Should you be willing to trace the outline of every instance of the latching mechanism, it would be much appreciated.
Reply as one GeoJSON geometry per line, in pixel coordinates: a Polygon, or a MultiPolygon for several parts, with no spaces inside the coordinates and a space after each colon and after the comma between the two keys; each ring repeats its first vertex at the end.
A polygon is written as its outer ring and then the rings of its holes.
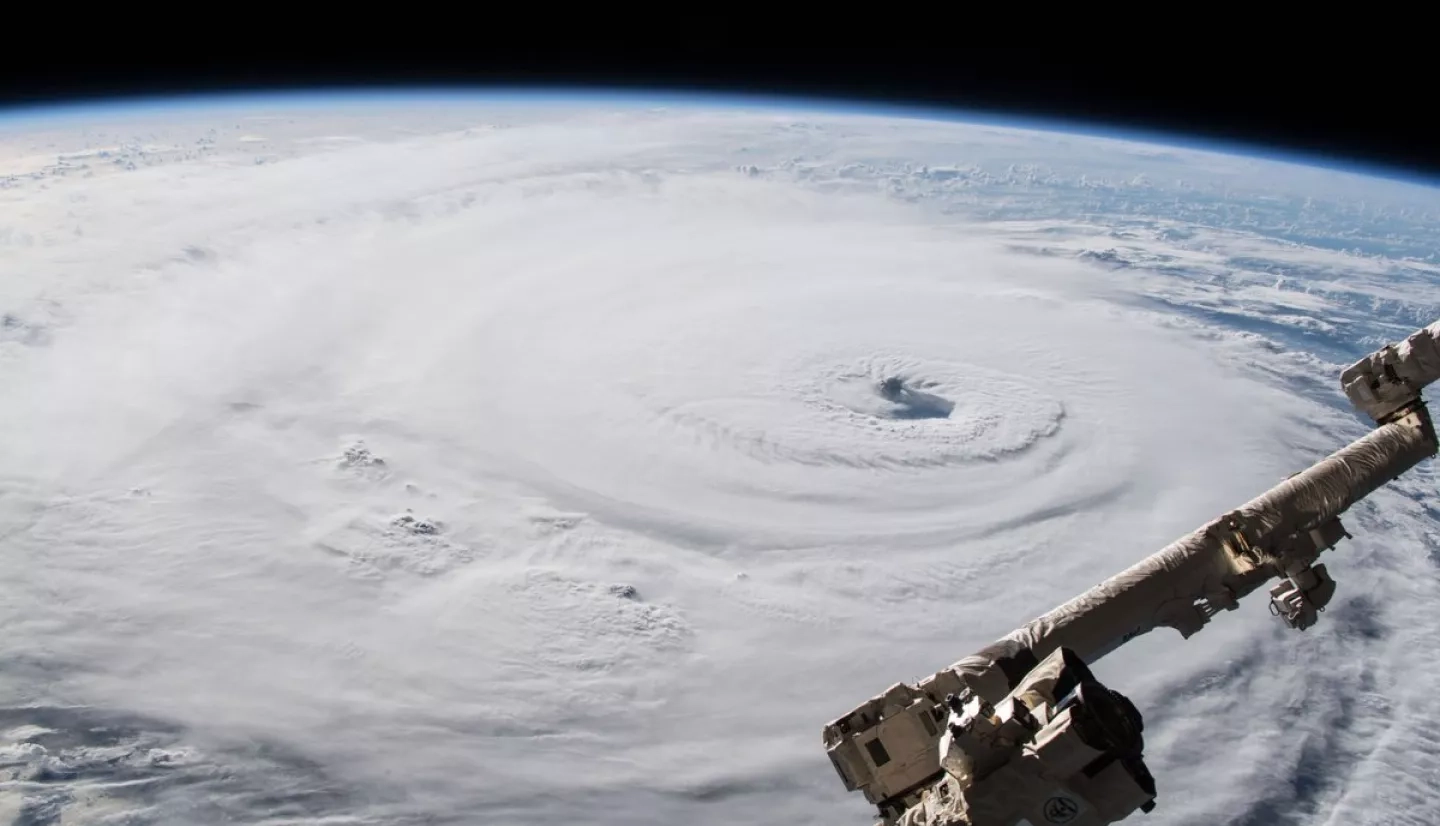
{"type": "Polygon", "coordinates": [[[1303,631],[1314,625],[1318,618],[1318,613],[1323,611],[1334,593],[1337,584],[1328,574],[1324,565],[1320,564],[1312,567],[1308,566],[1292,573],[1270,590],[1271,601],[1270,608],[1272,614],[1280,617],[1288,627],[1303,631]]]}
{"type": "Polygon", "coordinates": [[[1350,537],[1337,516],[1307,531],[1297,532],[1288,537],[1283,546],[1283,557],[1286,561],[1283,570],[1285,577],[1270,590],[1272,615],[1280,616],[1288,627],[1302,631],[1314,625],[1335,592],[1336,584],[1328,574],[1323,564],[1311,567],[1310,563],[1322,552],[1334,546],[1340,539],[1350,537]]]}
{"type": "Polygon", "coordinates": [[[1370,416],[1378,423],[1389,421],[1419,400],[1421,389],[1440,379],[1440,321],[1410,335],[1404,341],[1386,346],[1353,364],[1340,374],[1342,387],[1354,406],[1370,416]]]}

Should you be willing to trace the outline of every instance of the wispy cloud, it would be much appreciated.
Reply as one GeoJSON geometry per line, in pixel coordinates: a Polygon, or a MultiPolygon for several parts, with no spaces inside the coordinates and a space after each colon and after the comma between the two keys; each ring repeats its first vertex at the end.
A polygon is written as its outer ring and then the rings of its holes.
{"type": "MultiPolygon", "coordinates": [[[[1338,251],[1263,231],[1222,229],[1223,203],[1192,214],[1166,206],[1260,163],[1131,150],[1103,142],[947,124],[693,112],[497,112],[479,108],[385,115],[128,124],[37,152],[30,132],[8,134],[0,159],[15,158],[0,203],[0,479],[0,558],[10,573],[0,615],[6,638],[0,693],[0,811],[70,806],[56,790],[179,823],[193,807],[259,822],[637,822],[866,822],[865,802],[844,794],[818,744],[822,723],[895,681],[923,677],[1271,485],[1364,429],[1341,405],[1334,379],[1340,360],[1440,305],[1433,264],[1338,251]],[[85,155],[87,139],[128,154],[85,155]]],[[[1142,707],[1162,799],[1152,822],[1323,822],[1328,811],[1380,811],[1421,799],[1435,716],[1412,670],[1437,657],[1436,624],[1402,606],[1434,603],[1435,521],[1428,467],[1356,512],[1356,539],[1334,554],[1339,604],[1307,637],[1280,636],[1255,604],[1184,644],[1146,639],[1103,663],[1104,676],[1142,707]]],[[[1410,250],[1421,232],[1413,188],[1368,182],[1410,250]]],[[[1262,169],[1338,215],[1332,173],[1262,169]]]]}

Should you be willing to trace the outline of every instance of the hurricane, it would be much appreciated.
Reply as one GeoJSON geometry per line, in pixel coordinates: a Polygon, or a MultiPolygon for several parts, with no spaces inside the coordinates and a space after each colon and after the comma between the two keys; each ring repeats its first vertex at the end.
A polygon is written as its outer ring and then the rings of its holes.
{"type": "MultiPolygon", "coordinates": [[[[1432,221],[1440,202],[1430,187],[1219,152],[941,119],[789,108],[472,100],[235,102],[51,120],[40,114],[0,122],[0,723],[0,812],[16,823],[866,823],[868,806],[843,792],[820,746],[820,726],[890,684],[936,671],[1364,433],[1334,381],[1342,365],[1440,310],[1432,221]],[[1360,227],[1367,250],[1337,229],[1356,191],[1388,212],[1360,227]]],[[[1434,473],[1427,466],[1356,509],[1361,530],[1330,561],[1341,590],[1321,629],[1285,637],[1251,604],[1186,644],[1161,632],[1096,667],[1144,707],[1160,805],[1150,823],[1424,823],[1440,710],[1409,672],[1436,658],[1434,473]]]]}

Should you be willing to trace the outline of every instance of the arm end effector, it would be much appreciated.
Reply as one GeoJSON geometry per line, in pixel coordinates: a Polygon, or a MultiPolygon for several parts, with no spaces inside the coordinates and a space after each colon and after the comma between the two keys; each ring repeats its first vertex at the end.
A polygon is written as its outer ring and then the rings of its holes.
{"type": "Polygon", "coordinates": [[[1340,375],[1344,391],[1354,406],[1381,425],[1419,400],[1421,390],[1427,385],[1440,379],[1440,321],[1414,333],[1398,344],[1388,345],[1353,364],[1340,375]]]}

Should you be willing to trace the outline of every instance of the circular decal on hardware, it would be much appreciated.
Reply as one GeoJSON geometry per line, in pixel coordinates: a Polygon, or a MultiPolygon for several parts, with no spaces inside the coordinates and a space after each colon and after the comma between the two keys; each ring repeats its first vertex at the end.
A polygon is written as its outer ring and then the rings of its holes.
{"type": "Polygon", "coordinates": [[[1064,824],[1072,820],[1079,814],[1080,808],[1076,802],[1068,797],[1054,796],[1047,801],[1044,807],[1044,815],[1049,823],[1058,824],[1064,824]]]}

